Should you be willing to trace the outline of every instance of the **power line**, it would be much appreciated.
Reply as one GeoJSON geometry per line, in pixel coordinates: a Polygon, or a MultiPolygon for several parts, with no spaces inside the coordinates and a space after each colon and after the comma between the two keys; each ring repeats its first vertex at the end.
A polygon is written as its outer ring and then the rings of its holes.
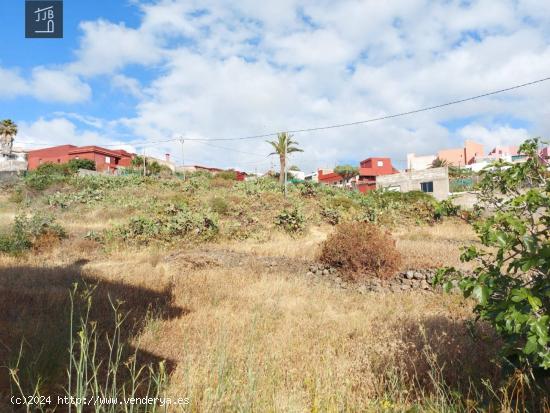
{"type": "MultiPolygon", "coordinates": [[[[550,77],[546,77],[541,79],[493,91],[470,97],[456,100],[432,106],[425,107],[409,111],[392,114],[358,121],[307,128],[285,130],[285,132],[294,134],[341,128],[360,125],[411,115],[434,110],[475,100],[515,90],[548,81],[550,77]]],[[[186,141],[206,142],[219,141],[232,141],[262,139],[275,136],[282,131],[241,137],[229,138],[185,138],[186,141]]],[[[153,145],[163,143],[176,142],[183,138],[176,138],[153,141],[135,142],[125,142],[118,144],[101,145],[106,147],[110,147],[127,145],[145,147],[144,145],[153,145]]]]}
{"type": "MultiPolygon", "coordinates": [[[[287,130],[286,133],[301,133],[340,128],[370,123],[419,113],[433,110],[470,101],[510,91],[529,86],[550,80],[550,76],[545,78],[522,84],[466,98],[452,101],[438,105],[430,106],[413,110],[370,119],[346,123],[336,124],[318,127],[307,128],[301,129],[287,130]]],[[[229,138],[197,139],[198,140],[215,140],[219,141],[224,140],[240,140],[265,138],[277,135],[278,132],[238,138],[229,138]]]]}

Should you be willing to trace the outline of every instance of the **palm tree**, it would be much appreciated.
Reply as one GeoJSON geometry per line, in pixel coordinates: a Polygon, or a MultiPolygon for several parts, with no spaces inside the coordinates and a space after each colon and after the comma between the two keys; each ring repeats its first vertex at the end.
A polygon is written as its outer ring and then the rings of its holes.
{"type": "Polygon", "coordinates": [[[282,185],[284,183],[284,179],[286,164],[286,155],[295,152],[303,152],[303,150],[298,147],[298,143],[292,140],[293,136],[285,132],[277,134],[277,141],[265,141],[274,147],[274,151],[269,155],[279,155],[280,165],[280,170],[279,181],[282,185]]]}
{"type": "Polygon", "coordinates": [[[14,137],[17,133],[18,129],[16,124],[10,119],[7,119],[0,122],[0,139],[2,154],[7,155],[11,153],[12,144],[14,137]]]}
{"type": "Polygon", "coordinates": [[[432,161],[431,168],[437,168],[442,167],[449,166],[449,165],[448,161],[438,157],[432,161]]]}

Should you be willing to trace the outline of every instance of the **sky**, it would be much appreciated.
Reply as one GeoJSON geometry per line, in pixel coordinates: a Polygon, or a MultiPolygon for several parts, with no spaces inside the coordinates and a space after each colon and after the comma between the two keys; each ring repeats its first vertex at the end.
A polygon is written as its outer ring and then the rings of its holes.
{"type": "MultiPolygon", "coordinates": [[[[191,139],[232,138],[351,122],[413,110],[473,96],[550,76],[550,2],[537,0],[438,1],[434,0],[316,0],[236,0],[123,0],[64,0],[64,39],[24,39],[24,0],[0,1],[0,119],[12,118],[20,128],[14,145],[29,149],[70,143],[77,145],[107,145],[159,157],[169,152],[176,163],[197,164],[262,172],[277,164],[265,139],[204,142],[191,139]],[[183,146],[178,142],[156,142],[180,137],[187,139],[183,146]]],[[[448,147],[460,147],[466,138],[484,143],[486,152],[497,145],[517,144],[532,136],[550,137],[550,81],[511,92],[424,113],[357,126],[296,134],[294,138],[305,152],[292,155],[290,162],[307,172],[377,156],[390,156],[397,168],[405,168],[406,153],[431,154],[448,147]]]]}

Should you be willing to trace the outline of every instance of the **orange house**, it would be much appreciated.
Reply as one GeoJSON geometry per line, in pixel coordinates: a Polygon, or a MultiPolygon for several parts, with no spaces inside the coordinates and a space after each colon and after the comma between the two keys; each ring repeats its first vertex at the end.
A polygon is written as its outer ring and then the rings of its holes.
{"type": "Polygon", "coordinates": [[[457,166],[459,167],[475,163],[475,158],[484,157],[484,149],[483,145],[470,140],[466,140],[465,143],[464,148],[457,148],[440,150],[437,155],[439,159],[446,161],[448,165],[457,166]]]}

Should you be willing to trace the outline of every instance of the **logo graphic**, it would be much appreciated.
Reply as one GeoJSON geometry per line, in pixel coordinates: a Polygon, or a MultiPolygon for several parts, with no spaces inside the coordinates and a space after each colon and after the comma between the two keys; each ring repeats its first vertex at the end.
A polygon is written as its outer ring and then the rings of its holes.
{"type": "Polygon", "coordinates": [[[25,27],[26,31],[25,38],[63,38],[63,4],[62,0],[26,0],[25,15],[25,27]]]}

